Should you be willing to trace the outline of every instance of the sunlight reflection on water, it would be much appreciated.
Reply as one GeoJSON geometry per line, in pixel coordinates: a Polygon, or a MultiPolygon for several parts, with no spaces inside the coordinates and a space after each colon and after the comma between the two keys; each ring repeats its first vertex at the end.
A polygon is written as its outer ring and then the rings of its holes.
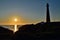
{"type": "Polygon", "coordinates": [[[14,32],[16,32],[18,30],[17,25],[14,25],[14,32]]]}

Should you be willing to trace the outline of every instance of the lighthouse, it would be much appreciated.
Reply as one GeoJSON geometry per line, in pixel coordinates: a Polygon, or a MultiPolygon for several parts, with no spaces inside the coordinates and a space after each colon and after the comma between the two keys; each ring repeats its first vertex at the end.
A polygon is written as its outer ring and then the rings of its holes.
{"type": "Polygon", "coordinates": [[[47,2],[46,9],[47,9],[46,12],[46,22],[49,23],[50,21],[50,17],[49,8],[49,4],[47,2]]]}

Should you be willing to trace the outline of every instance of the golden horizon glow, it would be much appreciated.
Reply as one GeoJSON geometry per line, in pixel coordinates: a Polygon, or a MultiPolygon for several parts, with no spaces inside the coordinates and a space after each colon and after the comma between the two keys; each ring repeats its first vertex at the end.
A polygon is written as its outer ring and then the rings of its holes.
{"type": "Polygon", "coordinates": [[[33,20],[32,21],[29,20],[27,18],[25,19],[23,17],[20,16],[20,17],[19,16],[11,16],[10,18],[9,17],[7,21],[0,22],[0,25],[15,25],[16,24],[16,25],[35,24],[41,21],[38,19],[38,20],[34,20],[34,21],[33,20]],[[32,22],[33,21],[33,22],[32,22]]]}

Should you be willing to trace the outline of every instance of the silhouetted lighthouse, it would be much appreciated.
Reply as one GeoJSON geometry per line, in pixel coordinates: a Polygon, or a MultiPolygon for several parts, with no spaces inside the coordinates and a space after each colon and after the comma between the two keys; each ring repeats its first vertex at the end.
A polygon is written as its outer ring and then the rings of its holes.
{"type": "Polygon", "coordinates": [[[50,18],[49,9],[49,5],[48,2],[46,6],[47,8],[46,18],[46,22],[50,23],[48,22],[50,22],[50,18]]]}

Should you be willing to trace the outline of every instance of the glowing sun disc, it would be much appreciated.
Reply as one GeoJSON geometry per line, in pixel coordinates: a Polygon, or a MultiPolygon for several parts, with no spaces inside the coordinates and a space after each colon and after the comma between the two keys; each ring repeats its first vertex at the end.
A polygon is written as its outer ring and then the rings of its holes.
{"type": "Polygon", "coordinates": [[[17,18],[15,18],[14,21],[17,22],[17,18]]]}

